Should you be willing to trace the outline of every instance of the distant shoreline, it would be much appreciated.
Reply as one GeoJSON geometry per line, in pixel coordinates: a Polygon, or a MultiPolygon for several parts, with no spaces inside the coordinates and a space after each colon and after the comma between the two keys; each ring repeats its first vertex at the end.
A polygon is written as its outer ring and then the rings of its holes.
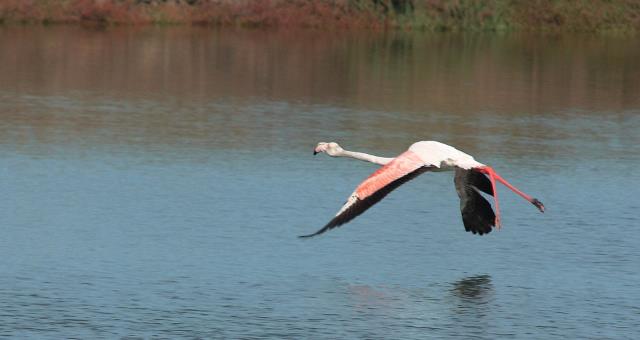
{"type": "Polygon", "coordinates": [[[501,0],[473,1],[423,0],[37,0],[33,1],[15,0],[2,0],[0,4],[0,24],[49,24],[72,23],[106,25],[185,25],[338,29],[371,29],[375,30],[396,29],[430,31],[540,31],[563,32],[610,32],[635,33],[640,31],[640,0],[555,1],[551,0],[521,1],[501,0]]]}

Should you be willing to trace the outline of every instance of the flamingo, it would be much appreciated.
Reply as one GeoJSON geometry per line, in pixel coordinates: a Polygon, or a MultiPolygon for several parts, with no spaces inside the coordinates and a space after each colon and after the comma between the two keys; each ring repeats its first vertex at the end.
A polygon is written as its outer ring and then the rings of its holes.
{"type": "Polygon", "coordinates": [[[476,161],[473,157],[449,145],[435,141],[420,141],[411,145],[408,150],[394,158],[380,157],[360,152],[347,151],[335,142],[320,142],[314,149],[313,154],[324,153],[333,157],[348,157],[377,164],[383,166],[361,182],[332,220],[313,234],[299,236],[305,238],[316,236],[346,223],[358,216],[378,202],[399,186],[426,172],[455,171],[454,181],[456,190],[459,197],[463,223],[466,231],[481,235],[491,232],[492,227],[501,228],[499,204],[496,188],[496,180],[538,208],[539,212],[544,212],[545,208],[541,201],[522,192],[503,178],[491,167],[476,161]],[[479,192],[493,196],[495,204],[495,214],[490,204],[479,192]]]}

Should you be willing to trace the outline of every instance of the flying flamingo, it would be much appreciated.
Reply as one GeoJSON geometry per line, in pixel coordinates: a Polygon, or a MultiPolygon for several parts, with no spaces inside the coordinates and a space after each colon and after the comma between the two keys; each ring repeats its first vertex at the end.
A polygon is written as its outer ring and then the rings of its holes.
{"type": "Polygon", "coordinates": [[[455,171],[454,181],[457,193],[460,199],[460,207],[464,226],[466,231],[481,235],[489,233],[494,226],[499,229],[501,227],[499,206],[495,181],[501,182],[511,190],[537,207],[540,212],[544,212],[545,208],[542,202],[524,193],[509,183],[495,172],[493,168],[477,161],[471,156],[451,146],[435,141],[421,141],[411,145],[408,150],[394,158],[380,157],[359,152],[346,151],[335,142],[327,143],[321,142],[314,149],[313,154],[325,153],[333,157],[349,157],[377,164],[384,165],[373,173],[358,186],[332,220],[315,233],[302,236],[303,238],[315,236],[346,223],[358,216],[381,200],[393,190],[424,172],[455,171]],[[495,205],[495,214],[490,203],[479,193],[481,191],[494,197],[495,205]]]}

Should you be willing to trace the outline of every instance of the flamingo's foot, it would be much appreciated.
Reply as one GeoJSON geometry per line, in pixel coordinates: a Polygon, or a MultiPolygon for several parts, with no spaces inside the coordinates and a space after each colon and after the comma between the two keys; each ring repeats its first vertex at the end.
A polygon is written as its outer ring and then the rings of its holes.
{"type": "Polygon", "coordinates": [[[531,203],[537,207],[540,212],[544,213],[545,209],[545,207],[542,202],[535,198],[534,197],[531,201],[531,203]]]}

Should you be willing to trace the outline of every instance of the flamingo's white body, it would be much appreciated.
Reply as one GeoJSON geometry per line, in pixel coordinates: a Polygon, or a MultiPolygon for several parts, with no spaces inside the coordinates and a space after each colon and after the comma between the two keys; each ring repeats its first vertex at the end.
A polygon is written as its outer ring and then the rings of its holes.
{"type": "Polygon", "coordinates": [[[445,170],[451,170],[455,167],[458,167],[467,170],[485,165],[476,161],[473,157],[449,145],[434,141],[421,141],[410,146],[408,150],[417,154],[420,159],[424,162],[424,165],[431,166],[445,170]]]}
{"type": "Polygon", "coordinates": [[[540,211],[544,213],[544,206],[540,201],[525,194],[513,186],[496,173],[492,168],[477,161],[471,156],[451,146],[435,141],[422,141],[412,144],[407,151],[394,158],[388,158],[375,156],[364,153],[344,150],[336,143],[319,143],[314,150],[314,154],[324,152],[333,157],[349,157],[378,164],[383,166],[362,182],[350,196],[344,205],[330,222],[317,232],[303,237],[308,237],[317,235],[348,222],[362,213],[383,198],[394,189],[418,175],[428,171],[443,171],[452,170],[456,172],[455,180],[456,190],[460,198],[460,203],[464,225],[467,231],[482,234],[490,232],[492,227],[500,227],[499,208],[495,184],[496,180],[504,184],[510,189],[536,206],[540,211]],[[495,197],[496,213],[494,214],[490,204],[479,194],[480,190],[495,197]]]}

